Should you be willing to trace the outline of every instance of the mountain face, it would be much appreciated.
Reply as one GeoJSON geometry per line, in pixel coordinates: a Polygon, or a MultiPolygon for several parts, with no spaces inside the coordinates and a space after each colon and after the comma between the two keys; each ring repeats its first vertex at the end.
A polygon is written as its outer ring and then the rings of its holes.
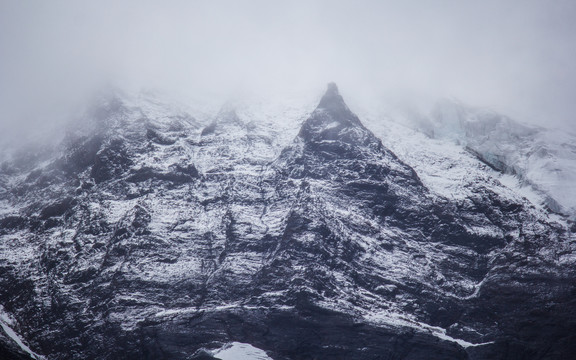
{"type": "MultiPolygon", "coordinates": [[[[419,139],[398,157],[346,105],[335,84],[330,84],[326,93],[287,144],[284,140],[290,128],[255,120],[227,105],[212,119],[199,119],[155,100],[110,96],[86,113],[83,125],[71,130],[59,147],[39,153],[24,153],[2,164],[0,175],[0,302],[12,321],[3,320],[33,352],[22,351],[8,336],[0,337],[0,350],[14,358],[79,359],[222,359],[244,349],[252,358],[291,359],[566,359],[576,353],[576,240],[574,223],[523,197],[496,171],[469,156],[455,152],[440,154],[434,144],[419,139]]],[[[397,132],[382,137],[399,149],[413,141],[397,132]]]]}
{"type": "Polygon", "coordinates": [[[438,102],[430,115],[412,117],[413,126],[433,138],[457,141],[482,161],[499,171],[516,175],[526,184],[531,186],[543,195],[546,205],[553,211],[569,215],[572,219],[576,219],[576,135],[560,130],[554,130],[521,124],[505,116],[489,110],[466,106],[454,100],[444,100],[438,102]]]}

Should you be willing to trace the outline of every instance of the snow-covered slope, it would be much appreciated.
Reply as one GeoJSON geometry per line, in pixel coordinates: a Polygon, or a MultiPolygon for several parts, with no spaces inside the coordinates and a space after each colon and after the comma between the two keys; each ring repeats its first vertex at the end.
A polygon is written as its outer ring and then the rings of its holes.
{"type": "Polygon", "coordinates": [[[505,173],[516,175],[525,185],[530,185],[545,197],[545,203],[554,211],[576,217],[576,135],[559,129],[551,129],[521,124],[503,115],[487,110],[466,106],[454,100],[439,101],[430,116],[421,116],[412,117],[412,125],[433,138],[454,141],[466,148],[487,164],[505,173]]]}
{"type": "Polygon", "coordinates": [[[222,360],[271,360],[271,358],[267,356],[265,352],[250,345],[236,342],[231,343],[226,345],[221,348],[214,351],[214,356],[222,360]]]}
{"type": "Polygon", "coordinates": [[[576,256],[573,224],[540,204],[542,197],[513,178],[491,168],[461,147],[377,118],[355,116],[332,83],[317,106],[287,102],[228,103],[210,117],[205,111],[183,110],[149,95],[134,97],[117,94],[103,98],[66,137],[64,143],[41,156],[4,162],[0,176],[0,300],[31,350],[50,359],[87,358],[208,358],[240,350],[275,359],[329,358],[468,359],[501,358],[528,358],[553,358],[573,351],[576,322],[573,312],[576,256]]]}

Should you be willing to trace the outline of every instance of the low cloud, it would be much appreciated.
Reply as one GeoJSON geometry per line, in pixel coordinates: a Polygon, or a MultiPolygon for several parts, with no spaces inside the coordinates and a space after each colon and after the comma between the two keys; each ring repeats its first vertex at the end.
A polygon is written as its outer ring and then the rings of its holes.
{"type": "MultiPolygon", "coordinates": [[[[0,3],[0,123],[5,134],[15,129],[23,130],[35,123],[30,120],[46,109],[65,107],[103,84],[117,83],[133,87],[151,87],[186,96],[202,93],[225,97],[242,91],[309,91],[323,88],[328,81],[336,81],[345,95],[386,99],[397,97],[429,98],[453,96],[473,105],[486,106],[511,115],[520,120],[552,126],[575,127],[576,102],[573,98],[576,91],[576,3],[568,0],[546,1],[542,0],[466,2],[453,0],[423,1],[139,1],[13,1],[0,3]]],[[[44,122],[52,122],[47,109],[44,122]]]]}

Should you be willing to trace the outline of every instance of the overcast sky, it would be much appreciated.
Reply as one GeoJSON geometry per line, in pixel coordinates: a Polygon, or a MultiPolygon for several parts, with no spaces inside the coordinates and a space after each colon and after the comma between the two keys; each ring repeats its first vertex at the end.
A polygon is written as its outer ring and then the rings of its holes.
{"type": "Polygon", "coordinates": [[[0,0],[0,124],[23,123],[15,114],[40,108],[40,102],[71,102],[88,90],[106,83],[118,83],[162,89],[183,94],[203,92],[227,94],[250,89],[268,90],[289,89],[298,90],[323,89],[327,81],[337,81],[343,94],[388,96],[396,94],[418,97],[454,96],[469,104],[489,107],[509,114],[521,120],[556,126],[576,126],[576,0],[467,1],[463,0],[375,1],[312,1],[237,0],[231,1],[158,1],[0,0]]]}

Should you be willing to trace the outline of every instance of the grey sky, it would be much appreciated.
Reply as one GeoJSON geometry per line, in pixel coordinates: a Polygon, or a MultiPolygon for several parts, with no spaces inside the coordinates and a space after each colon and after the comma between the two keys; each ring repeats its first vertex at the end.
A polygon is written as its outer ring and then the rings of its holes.
{"type": "Polygon", "coordinates": [[[252,89],[274,91],[283,88],[298,90],[322,89],[327,81],[336,81],[345,95],[430,97],[453,96],[473,105],[487,106],[527,121],[576,127],[576,1],[567,0],[469,1],[458,0],[384,1],[275,1],[271,0],[221,1],[108,1],[53,0],[49,1],[0,0],[0,104],[3,124],[15,123],[22,110],[32,111],[42,103],[70,103],[90,89],[108,82],[120,82],[134,86],[156,87],[184,94],[201,92],[226,94],[252,89]]]}

